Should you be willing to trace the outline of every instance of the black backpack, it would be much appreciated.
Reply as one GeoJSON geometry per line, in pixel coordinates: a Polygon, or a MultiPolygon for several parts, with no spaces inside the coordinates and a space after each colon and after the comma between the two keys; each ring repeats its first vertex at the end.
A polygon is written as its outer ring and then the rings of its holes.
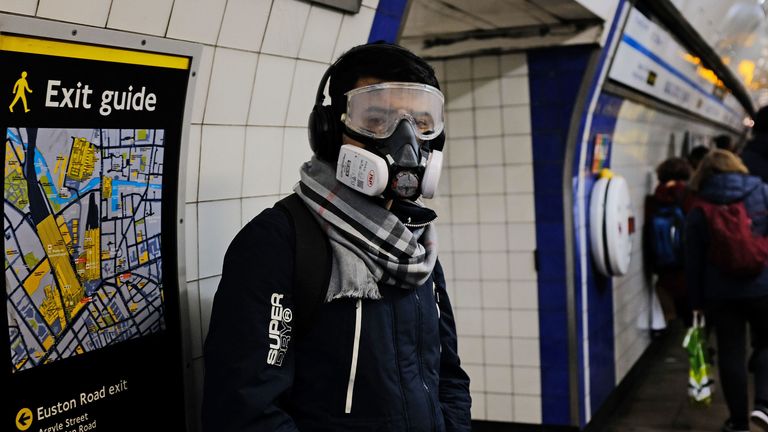
{"type": "Polygon", "coordinates": [[[332,262],[330,244],[326,235],[315,218],[299,196],[294,193],[275,203],[275,207],[285,212],[289,219],[295,234],[294,291],[292,296],[296,315],[295,327],[298,334],[305,332],[308,325],[314,321],[318,308],[325,300],[330,280],[332,262]]]}

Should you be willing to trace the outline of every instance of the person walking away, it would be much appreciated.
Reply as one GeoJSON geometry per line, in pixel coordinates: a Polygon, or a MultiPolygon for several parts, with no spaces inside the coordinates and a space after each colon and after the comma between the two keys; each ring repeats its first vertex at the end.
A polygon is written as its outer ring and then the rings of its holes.
{"type": "Polygon", "coordinates": [[[688,162],[691,167],[692,171],[696,171],[702,159],[709,153],[710,149],[708,146],[700,145],[693,148],[686,157],[688,162]]]}
{"type": "Polygon", "coordinates": [[[730,135],[724,134],[714,136],[713,140],[715,148],[732,152],[736,152],[736,145],[733,141],[730,135]]]}
{"type": "Polygon", "coordinates": [[[658,184],[651,199],[647,201],[646,210],[645,236],[646,240],[644,247],[650,255],[647,262],[657,276],[656,291],[668,322],[678,316],[686,326],[692,325],[691,312],[686,292],[683,243],[685,224],[685,215],[688,209],[689,196],[687,184],[691,174],[691,168],[686,159],[675,157],[663,161],[656,169],[658,184]]]}
{"type": "Polygon", "coordinates": [[[722,387],[730,414],[722,428],[723,432],[749,431],[749,418],[764,431],[768,431],[768,318],[768,271],[761,261],[753,272],[735,271],[740,262],[730,263],[722,251],[736,241],[736,229],[729,233],[721,231],[726,215],[734,215],[741,203],[746,211],[743,221],[747,237],[741,237],[744,248],[764,246],[764,239],[752,237],[768,235],[768,186],[758,177],[749,175],[747,169],[737,156],[727,151],[716,149],[707,154],[689,184],[701,202],[694,202],[687,216],[685,244],[686,257],[685,265],[688,290],[695,312],[706,311],[710,322],[714,324],[719,356],[719,370],[722,387]],[[755,400],[750,416],[747,384],[748,370],[754,374],[755,400]],[[751,357],[747,363],[747,325],[751,336],[751,357]],[[718,216],[718,210],[727,210],[718,216]]]}
{"type": "Polygon", "coordinates": [[[754,118],[754,124],[752,128],[752,137],[746,144],[741,154],[742,161],[751,174],[760,177],[764,182],[768,182],[768,105],[758,110],[754,118]]]}

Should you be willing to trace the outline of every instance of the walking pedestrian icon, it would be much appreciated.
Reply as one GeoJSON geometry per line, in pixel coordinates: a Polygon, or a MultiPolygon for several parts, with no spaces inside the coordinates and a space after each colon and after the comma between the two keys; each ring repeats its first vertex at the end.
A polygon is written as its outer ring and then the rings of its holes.
{"type": "Polygon", "coordinates": [[[33,417],[31,410],[27,408],[23,408],[17,413],[16,420],[16,425],[19,431],[23,431],[27,430],[31,426],[33,417]]]}
{"type": "Polygon", "coordinates": [[[24,107],[25,113],[31,111],[28,107],[26,96],[26,92],[32,93],[33,92],[29,87],[28,83],[26,79],[27,75],[27,71],[23,71],[20,78],[16,82],[14,86],[12,92],[16,95],[8,109],[13,113],[13,109],[19,99],[21,99],[24,107]]]}

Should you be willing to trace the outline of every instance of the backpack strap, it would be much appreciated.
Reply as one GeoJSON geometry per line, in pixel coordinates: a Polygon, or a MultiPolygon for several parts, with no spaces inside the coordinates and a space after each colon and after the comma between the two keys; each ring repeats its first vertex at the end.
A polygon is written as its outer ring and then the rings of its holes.
{"type": "Polygon", "coordinates": [[[298,334],[304,333],[314,321],[318,307],[323,303],[327,294],[331,273],[332,262],[330,244],[326,235],[310,210],[295,192],[277,202],[275,206],[283,211],[288,215],[295,234],[294,286],[293,301],[297,319],[295,325],[298,334]]]}

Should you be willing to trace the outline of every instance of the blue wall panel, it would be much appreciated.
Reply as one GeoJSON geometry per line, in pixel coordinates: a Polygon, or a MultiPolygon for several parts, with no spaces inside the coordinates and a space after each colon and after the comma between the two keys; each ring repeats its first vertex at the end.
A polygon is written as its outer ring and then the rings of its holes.
{"type": "Polygon", "coordinates": [[[371,42],[382,40],[393,43],[395,43],[400,29],[407,4],[407,0],[380,0],[377,8],[368,41],[371,42]]]}
{"type": "Polygon", "coordinates": [[[534,198],[535,202],[537,253],[539,267],[538,278],[539,320],[541,339],[540,353],[542,369],[542,419],[544,424],[555,425],[568,425],[571,420],[569,399],[568,332],[566,301],[567,296],[566,287],[563,194],[563,171],[568,132],[571,116],[575,107],[577,94],[586,70],[588,59],[595,48],[587,46],[572,46],[528,51],[528,63],[532,127],[533,163],[535,186],[534,198]]]}

